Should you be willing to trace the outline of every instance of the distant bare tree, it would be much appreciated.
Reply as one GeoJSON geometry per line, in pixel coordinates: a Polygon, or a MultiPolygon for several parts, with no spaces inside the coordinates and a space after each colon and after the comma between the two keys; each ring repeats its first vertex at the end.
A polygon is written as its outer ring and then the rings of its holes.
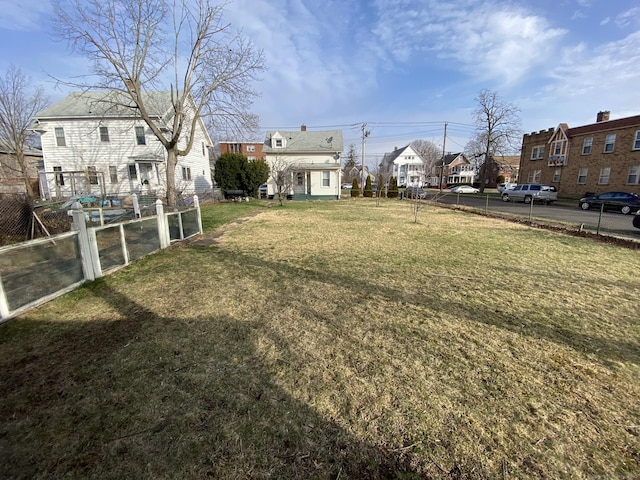
{"type": "Polygon", "coordinates": [[[25,155],[25,150],[34,134],[28,128],[37,112],[43,109],[50,103],[42,87],[32,87],[30,81],[19,68],[12,66],[6,72],[4,78],[0,78],[0,140],[15,157],[15,162],[7,160],[1,164],[2,169],[22,178],[24,182],[25,191],[29,198],[34,198],[34,191],[30,181],[28,165],[25,155]]]}
{"type": "Polygon", "coordinates": [[[487,179],[487,174],[490,166],[486,164],[492,161],[496,155],[504,155],[518,150],[522,139],[521,121],[519,117],[519,108],[502,100],[497,93],[483,88],[476,99],[477,106],[473,113],[476,127],[476,134],[469,148],[476,151],[475,155],[482,155],[483,163],[480,169],[480,192],[484,191],[487,179]]]}
{"type": "Polygon", "coordinates": [[[350,169],[358,165],[359,161],[359,156],[356,150],[355,144],[349,144],[349,148],[345,156],[345,161],[344,166],[345,170],[350,169]]]}
{"type": "Polygon", "coordinates": [[[411,145],[416,152],[419,153],[423,160],[424,164],[424,177],[423,181],[427,179],[432,168],[442,155],[441,149],[431,141],[418,139],[411,142],[411,145]]]}
{"type": "Polygon", "coordinates": [[[98,89],[120,92],[127,98],[167,152],[167,203],[175,207],[175,171],[178,157],[188,154],[193,144],[194,133],[199,122],[206,118],[211,128],[219,127],[223,130],[255,129],[258,120],[247,111],[257,93],[251,89],[251,83],[264,68],[264,55],[239,34],[232,32],[230,26],[223,19],[223,5],[214,5],[206,0],[54,0],[55,13],[54,26],[57,36],[68,41],[71,49],[85,55],[90,62],[91,74],[78,81],[61,81],[65,84],[85,90],[98,89]],[[164,133],[151,116],[144,93],[150,91],[167,91],[172,105],[171,131],[164,133]],[[186,137],[188,141],[186,147],[178,148],[179,140],[186,137]]]}

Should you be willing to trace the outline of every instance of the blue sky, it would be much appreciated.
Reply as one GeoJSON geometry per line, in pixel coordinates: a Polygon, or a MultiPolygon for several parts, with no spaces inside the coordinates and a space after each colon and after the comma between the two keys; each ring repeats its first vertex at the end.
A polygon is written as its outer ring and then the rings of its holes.
{"type": "MultiPolygon", "coordinates": [[[[226,7],[226,18],[265,53],[268,70],[255,88],[262,93],[252,110],[260,116],[262,129],[298,129],[303,122],[310,129],[342,129],[346,148],[351,142],[361,149],[361,125],[364,121],[371,132],[366,144],[367,157],[379,158],[382,154],[418,138],[431,141],[442,147],[444,122],[449,122],[446,151],[461,151],[473,133],[472,113],[478,92],[485,87],[498,93],[503,100],[520,107],[523,131],[528,132],[554,127],[561,122],[576,126],[594,122],[598,110],[611,110],[611,119],[640,114],[640,1],[634,0],[276,0],[234,0],[226,7]]],[[[66,94],[49,81],[48,76],[67,78],[85,73],[87,60],[70,55],[65,44],[52,39],[50,26],[51,4],[45,0],[0,1],[0,68],[4,71],[11,64],[18,66],[36,82],[44,83],[54,101],[66,94]]]]}

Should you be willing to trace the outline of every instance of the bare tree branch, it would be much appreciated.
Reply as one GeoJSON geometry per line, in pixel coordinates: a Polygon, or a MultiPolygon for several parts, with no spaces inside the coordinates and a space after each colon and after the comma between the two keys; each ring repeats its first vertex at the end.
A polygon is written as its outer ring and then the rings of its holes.
{"type": "Polygon", "coordinates": [[[239,33],[234,33],[223,17],[225,3],[215,5],[206,0],[56,0],[54,26],[57,36],[68,41],[70,48],[91,59],[91,74],[78,81],[59,81],[63,84],[85,90],[94,89],[116,90],[129,97],[142,119],[148,126],[167,152],[167,201],[171,207],[175,204],[175,169],[178,157],[186,155],[190,152],[198,123],[209,117],[208,127],[240,132],[244,129],[256,129],[256,117],[248,112],[257,93],[250,86],[265,69],[263,52],[258,50],[239,33]],[[144,93],[152,91],[165,91],[171,98],[170,127],[168,133],[158,124],[144,93]],[[178,148],[179,140],[187,135],[188,141],[185,148],[178,148]]]}
{"type": "Polygon", "coordinates": [[[483,157],[483,162],[480,168],[480,192],[483,192],[487,181],[487,175],[490,165],[496,155],[504,155],[518,150],[522,137],[521,121],[519,115],[520,109],[512,104],[504,102],[497,93],[483,88],[476,98],[477,106],[473,113],[476,127],[476,136],[468,145],[469,154],[473,158],[483,157]]]}
{"type": "Polygon", "coordinates": [[[26,192],[30,199],[34,197],[34,192],[30,180],[28,163],[25,154],[25,150],[32,135],[29,127],[36,113],[44,108],[50,103],[42,87],[32,87],[30,81],[19,68],[11,66],[5,74],[4,78],[0,78],[0,139],[15,157],[15,164],[8,161],[3,161],[0,166],[4,169],[12,170],[15,174],[19,174],[23,179],[26,192]]]}

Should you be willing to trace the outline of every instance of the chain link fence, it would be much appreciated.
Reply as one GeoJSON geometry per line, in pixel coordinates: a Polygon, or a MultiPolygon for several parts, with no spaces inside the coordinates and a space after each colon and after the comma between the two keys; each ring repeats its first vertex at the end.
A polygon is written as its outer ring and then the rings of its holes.
{"type": "Polygon", "coordinates": [[[18,194],[1,194],[0,199],[0,245],[6,245],[69,231],[72,223],[70,218],[65,210],[59,210],[54,206],[34,206],[26,196],[18,194]]]}

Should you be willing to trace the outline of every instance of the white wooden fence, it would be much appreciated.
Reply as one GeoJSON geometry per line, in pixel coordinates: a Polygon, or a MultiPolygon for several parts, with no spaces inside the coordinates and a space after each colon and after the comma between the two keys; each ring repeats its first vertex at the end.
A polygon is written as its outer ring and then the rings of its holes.
{"type": "Polygon", "coordinates": [[[137,259],[203,232],[198,196],[193,196],[193,207],[182,211],[165,213],[161,200],[156,201],[156,215],[120,223],[87,228],[87,214],[77,201],[68,213],[73,217],[74,231],[67,233],[0,248],[0,323],[43,303],[72,290],[88,280],[93,280],[127,265],[137,259]]]}

